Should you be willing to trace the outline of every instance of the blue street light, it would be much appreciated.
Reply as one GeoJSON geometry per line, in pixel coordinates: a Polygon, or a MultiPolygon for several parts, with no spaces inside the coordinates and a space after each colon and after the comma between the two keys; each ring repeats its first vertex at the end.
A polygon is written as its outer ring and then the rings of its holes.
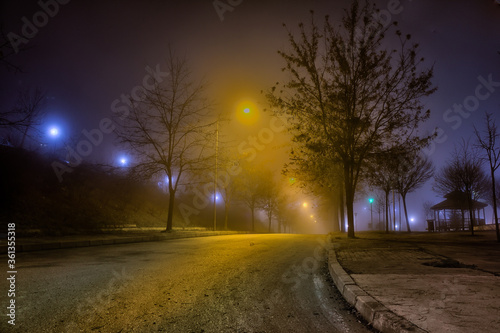
{"type": "Polygon", "coordinates": [[[120,166],[124,167],[127,166],[128,162],[128,161],[127,157],[123,157],[125,156],[119,158],[119,162],[120,166]]]}
{"type": "Polygon", "coordinates": [[[56,127],[51,127],[49,130],[49,134],[51,137],[55,137],[59,136],[60,133],[58,128],[56,127]]]}

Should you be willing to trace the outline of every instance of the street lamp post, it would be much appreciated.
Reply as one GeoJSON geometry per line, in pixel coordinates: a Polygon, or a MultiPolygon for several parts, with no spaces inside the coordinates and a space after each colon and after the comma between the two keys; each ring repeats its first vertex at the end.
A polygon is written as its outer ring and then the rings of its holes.
{"type": "Polygon", "coordinates": [[[372,229],[373,227],[373,217],[372,206],[374,199],[372,198],[367,199],[369,200],[370,206],[371,221],[372,229]]]}
{"type": "Polygon", "coordinates": [[[216,216],[216,211],[217,187],[218,167],[218,144],[219,146],[218,137],[218,125],[219,121],[217,118],[216,125],[216,129],[215,150],[215,167],[214,188],[214,195],[213,199],[214,203],[214,207],[213,230],[216,231],[216,225],[217,221],[216,216]]]}

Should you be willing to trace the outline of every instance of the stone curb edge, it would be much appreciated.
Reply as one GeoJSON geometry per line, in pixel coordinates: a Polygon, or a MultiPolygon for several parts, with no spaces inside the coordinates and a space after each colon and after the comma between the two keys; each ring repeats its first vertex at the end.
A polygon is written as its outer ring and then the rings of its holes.
{"type": "Polygon", "coordinates": [[[354,307],[371,326],[383,333],[429,333],[405,319],[397,315],[371,296],[358,286],[352,278],[342,267],[338,262],[336,254],[334,249],[329,251],[328,264],[330,274],[337,288],[347,302],[354,307]]]}
{"type": "MultiPolygon", "coordinates": [[[[226,232],[223,231],[219,232],[213,232],[205,233],[201,232],[185,233],[171,233],[163,235],[144,236],[130,237],[126,237],[111,239],[78,240],[74,241],[66,241],[30,244],[16,244],[16,253],[23,252],[28,252],[44,250],[63,249],[69,248],[84,247],[107,245],[144,242],[159,241],[171,239],[202,237],[239,234],[246,234],[249,232],[226,232]]],[[[0,246],[0,254],[7,254],[7,246],[5,243],[0,246]]]]}

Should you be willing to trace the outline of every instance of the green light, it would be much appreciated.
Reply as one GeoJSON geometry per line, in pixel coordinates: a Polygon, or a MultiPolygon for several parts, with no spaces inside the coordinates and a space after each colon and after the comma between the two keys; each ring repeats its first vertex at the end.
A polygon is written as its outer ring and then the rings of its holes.
{"type": "Polygon", "coordinates": [[[371,205],[374,201],[374,199],[373,198],[369,198],[368,200],[371,205]]]}

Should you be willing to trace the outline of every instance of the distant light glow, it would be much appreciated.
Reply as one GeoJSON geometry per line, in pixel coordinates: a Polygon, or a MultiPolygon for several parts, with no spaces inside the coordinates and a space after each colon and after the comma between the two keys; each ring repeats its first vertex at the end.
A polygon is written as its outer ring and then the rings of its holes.
{"type": "Polygon", "coordinates": [[[414,218],[411,218],[410,221],[413,222],[414,222],[414,218]]]}
{"type": "Polygon", "coordinates": [[[60,132],[58,128],[56,127],[51,127],[49,130],[49,135],[53,137],[55,137],[59,136],[60,132]]]}
{"type": "Polygon", "coordinates": [[[119,164],[122,166],[126,166],[128,163],[128,159],[125,157],[120,157],[119,160],[119,164]]]}
{"type": "Polygon", "coordinates": [[[374,201],[374,199],[373,198],[369,198],[368,200],[371,205],[374,201]]]}
{"type": "Polygon", "coordinates": [[[242,111],[247,114],[250,113],[250,108],[246,108],[242,111]]]}
{"type": "Polygon", "coordinates": [[[302,206],[305,207],[309,206],[308,205],[307,202],[304,202],[302,206]]]}
{"type": "Polygon", "coordinates": [[[314,215],[310,215],[311,218],[314,218],[314,215]]]}

